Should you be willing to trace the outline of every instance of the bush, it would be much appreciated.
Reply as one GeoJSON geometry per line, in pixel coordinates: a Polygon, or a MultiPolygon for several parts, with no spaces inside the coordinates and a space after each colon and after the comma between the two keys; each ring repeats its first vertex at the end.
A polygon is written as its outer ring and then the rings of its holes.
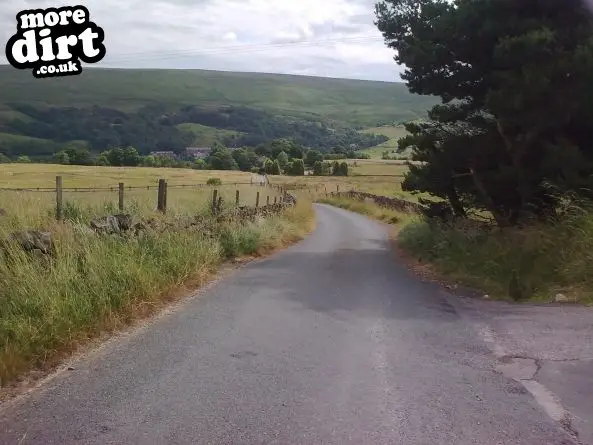
{"type": "Polygon", "coordinates": [[[305,172],[305,168],[304,163],[302,159],[296,159],[288,165],[291,167],[287,171],[288,174],[295,176],[303,176],[305,172]]]}
{"type": "Polygon", "coordinates": [[[319,176],[326,176],[331,174],[331,167],[332,169],[331,163],[322,161],[316,161],[313,167],[313,174],[319,176]]]}
{"type": "Polygon", "coordinates": [[[18,157],[16,161],[18,163],[30,163],[31,161],[31,159],[26,155],[22,155],[18,157]]]}
{"type": "Polygon", "coordinates": [[[345,161],[340,163],[338,161],[334,161],[332,169],[332,174],[335,176],[348,176],[348,165],[345,161]]]}
{"type": "Polygon", "coordinates": [[[222,228],[220,235],[220,243],[226,258],[231,258],[243,255],[250,255],[255,253],[258,249],[262,235],[256,226],[251,225],[249,226],[242,226],[234,227],[230,226],[222,228]]]}
{"type": "Polygon", "coordinates": [[[220,178],[209,178],[206,183],[208,185],[214,186],[218,186],[222,185],[222,182],[220,178]]]}

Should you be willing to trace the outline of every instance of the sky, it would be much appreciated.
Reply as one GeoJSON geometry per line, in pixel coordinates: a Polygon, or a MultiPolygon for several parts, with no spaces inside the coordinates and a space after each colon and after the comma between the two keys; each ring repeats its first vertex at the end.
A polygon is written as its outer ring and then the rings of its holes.
{"type": "MultiPolygon", "coordinates": [[[[16,30],[16,15],[20,10],[82,4],[89,8],[91,20],[104,29],[107,54],[96,66],[128,68],[172,68],[262,72],[387,81],[400,81],[400,69],[393,59],[393,51],[386,47],[374,23],[374,0],[95,0],[66,2],[59,0],[0,0],[0,40],[6,43],[16,30]]],[[[7,63],[3,51],[0,57],[0,63],[7,63]]]]}

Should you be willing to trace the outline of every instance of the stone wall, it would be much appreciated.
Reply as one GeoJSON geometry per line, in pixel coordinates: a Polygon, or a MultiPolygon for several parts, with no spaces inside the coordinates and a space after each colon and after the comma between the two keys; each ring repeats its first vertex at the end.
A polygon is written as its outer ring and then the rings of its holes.
{"type": "Polygon", "coordinates": [[[388,197],[350,190],[346,192],[335,192],[330,195],[333,196],[339,196],[362,201],[369,200],[380,206],[402,212],[409,213],[422,213],[424,207],[417,203],[401,199],[388,197]]]}

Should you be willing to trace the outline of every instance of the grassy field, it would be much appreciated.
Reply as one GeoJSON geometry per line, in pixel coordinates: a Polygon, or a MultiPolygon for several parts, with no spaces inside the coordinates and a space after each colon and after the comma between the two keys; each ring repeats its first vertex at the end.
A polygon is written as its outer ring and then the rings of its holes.
{"type": "Polygon", "coordinates": [[[408,169],[405,161],[387,161],[370,159],[372,160],[345,160],[349,165],[349,177],[317,176],[293,177],[289,176],[269,176],[271,182],[291,186],[306,186],[330,192],[338,190],[342,191],[353,190],[371,193],[378,195],[393,197],[417,201],[419,197],[427,197],[427,194],[413,194],[402,191],[401,184],[408,169]]]}
{"type": "Polygon", "coordinates": [[[182,105],[242,105],[270,110],[283,114],[321,116],[361,126],[375,125],[378,121],[397,121],[414,119],[425,114],[427,109],[436,103],[433,98],[410,94],[404,84],[382,82],[285,75],[206,71],[202,70],[148,70],[85,68],[83,75],[69,78],[49,78],[40,83],[27,71],[16,70],[9,66],[0,66],[0,106],[13,102],[24,102],[41,105],[64,106],[84,106],[101,105],[130,111],[154,101],[177,106],[182,105]]]}
{"type": "MultiPolygon", "coordinates": [[[[71,166],[47,164],[0,164],[0,188],[18,188],[55,187],[55,176],[62,175],[64,187],[117,187],[119,182],[124,182],[125,186],[155,186],[161,178],[166,179],[169,185],[196,184],[205,184],[208,179],[213,177],[220,178],[223,184],[238,183],[251,183],[252,174],[238,171],[212,171],[170,168],[118,167],[71,166]]],[[[285,176],[270,176],[270,182],[279,184],[296,183],[318,185],[325,184],[330,185],[340,183],[360,187],[366,191],[370,188],[377,190],[381,189],[386,193],[401,192],[400,184],[407,169],[406,165],[400,161],[362,160],[348,160],[350,177],[314,176],[297,177],[285,176]]]]}
{"type": "Polygon", "coordinates": [[[64,222],[55,221],[55,193],[38,191],[0,191],[0,206],[3,210],[0,220],[0,278],[0,386],[7,385],[28,370],[48,368],[89,339],[124,326],[136,319],[152,313],[184,289],[198,286],[210,277],[227,259],[260,254],[295,241],[313,228],[314,217],[310,201],[300,199],[298,205],[278,215],[252,222],[217,222],[211,217],[209,208],[213,187],[175,188],[176,184],[204,184],[208,177],[220,177],[224,184],[216,187],[228,205],[234,205],[235,191],[240,190],[241,205],[255,205],[255,194],[260,191],[260,205],[266,204],[266,196],[280,197],[275,189],[246,185],[223,185],[233,182],[250,181],[250,175],[237,172],[208,172],[173,169],[115,168],[13,164],[0,166],[0,187],[53,187],[56,173],[64,177],[64,186],[95,187],[113,186],[120,181],[136,186],[155,185],[158,178],[169,179],[166,216],[156,212],[157,190],[125,190],[125,211],[131,213],[136,221],[142,218],[154,219],[162,227],[170,227],[163,231],[147,230],[143,235],[134,237],[100,236],[91,231],[88,224],[91,218],[117,213],[117,191],[86,192],[64,191],[64,222]],[[55,246],[55,256],[50,260],[26,253],[18,246],[8,241],[10,233],[25,229],[45,230],[51,233],[55,246]],[[187,229],[178,223],[198,216],[202,222],[201,228],[187,229]]]}
{"type": "Polygon", "coordinates": [[[62,175],[64,187],[93,187],[116,186],[120,182],[124,182],[126,186],[135,186],[156,185],[159,179],[166,179],[170,185],[189,184],[205,184],[208,179],[212,177],[220,178],[223,183],[251,182],[252,174],[238,171],[210,171],[170,168],[118,167],[69,166],[49,164],[0,164],[0,188],[55,187],[55,176],[62,175]]]}
{"type": "Polygon", "coordinates": [[[345,177],[323,176],[304,176],[300,177],[286,176],[269,176],[270,182],[274,184],[280,184],[290,187],[301,187],[305,186],[320,192],[327,190],[328,192],[354,190],[366,192],[384,196],[396,197],[416,201],[420,195],[415,195],[402,191],[401,186],[403,176],[408,169],[403,161],[363,160],[347,160],[349,167],[349,176],[345,177]]]}
{"type": "Polygon", "coordinates": [[[8,105],[0,103],[0,122],[7,121],[14,119],[18,119],[24,121],[31,121],[30,117],[24,114],[14,110],[10,107],[8,105]]]}
{"type": "MultiPolygon", "coordinates": [[[[199,210],[211,199],[213,187],[206,186],[206,181],[211,177],[219,178],[223,185],[215,187],[226,203],[235,203],[235,191],[240,190],[240,205],[255,205],[257,192],[260,192],[260,204],[264,204],[269,196],[272,201],[280,196],[275,189],[250,185],[252,175],[248,173],[227,171],[204,171],[185,169],[68,166],[44,164],[2,164],[0,168],[0,188],[55,188],[55,176],[62,175],[63,188],[112,188],[107,190],[89,192],[82,190],[64,190],[63,197],[67,211],[88,222],[92,217],[117,212],[118,196],[118,183],[123,181],[126,187],[140,187],[125,191],[125,209],[137,215],[148,215],[154,212],[157,201],[157,192],[156,187],[160,178],[167,180],[168,187],[167,207],[171,215],[188,215],[199,210]],[[148,191],[145,186],[152,187],[148,191]]],[[[5,209],[6,215],[0,219],[0,228],[4,227],[13,230],[23,225],[42,226],[55,211],[55,193],[46,191],[14,191],[0,190],[0,208],[5,209]]]]}
{"type": "MultiPolygon", "coordinates": [[[[0,132],[0,145],[3,142],[46,142],[49,140],[42,139],[26,136],[0,132]]],[[[3,117],[0,113],[0,119],[3,117]]]]}
{"type": "MultiPolygon", "coordinates": [[[[167,180],[169,186],[188,184],[205,184],[210,177],[220,178],[223,184],[238,183],[251,183],[252,174],[238,171],[208,171],[187,169],[165,168],[72,166],[45,164],[0,164],[0,188],[50,188],[55,186],[55,176],[62,175],[64,187],[117,187],[119,182],[124,182],[125,186],[155,186],[161,178],[167,180]]],[[[365,191],[375,190],[379,194],[401,193],[400,184],[408,167],[401,161],[363,160],[348,160],[350,177],[314,176],[297,177],[285,176],[270,176],[270,182],[280,184],[295,183],[321,186],[325,183],[328,188],[336,184],[342,184],[365,191]]]]}
{"type": "Polygon", "coordinates": [[[407,172],[408,168],[404,161],[380,160],[374,159],[370,160],[363,159],[359,160],[347,160],[349,167],[349,175],[356,176],[382,175],[389,176],[403,176],[407,172]]]}
{"type": "Polygon", "coordinates": [[[219,142],[228,137],[239,136],[243,133],[235,131],[215,128],[195,123],[185,123],[177,125],[180,130],[192,133],[195,138],[193,142],[193,146],[201,146],[208,147],[218,141],[219,142]]]}
{"type": "Polygon", "coordinates": [[[396,126],[386,126],[369,128],[364,130],[365,133],[377,134],[384,135],[390,138],[389,140],[377,146],[362,150],[365,153],[370,155],[372,159],[381,159],[383,152],[388,151],[392,155],[396,155],[395,151],[398,146],[397,141],[408,134],[404,127],[400,125],[396,126]]]}

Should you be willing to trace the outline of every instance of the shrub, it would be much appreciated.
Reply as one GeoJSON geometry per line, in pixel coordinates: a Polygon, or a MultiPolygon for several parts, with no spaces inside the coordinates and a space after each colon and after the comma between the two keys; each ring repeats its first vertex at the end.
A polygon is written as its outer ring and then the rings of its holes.
{"type": "Polygon", "coordinates": [[[218,186],[222,185],[222,182],[220,178],[209,178],[206,183],[208,184],[206,185],[218,186]]]}

